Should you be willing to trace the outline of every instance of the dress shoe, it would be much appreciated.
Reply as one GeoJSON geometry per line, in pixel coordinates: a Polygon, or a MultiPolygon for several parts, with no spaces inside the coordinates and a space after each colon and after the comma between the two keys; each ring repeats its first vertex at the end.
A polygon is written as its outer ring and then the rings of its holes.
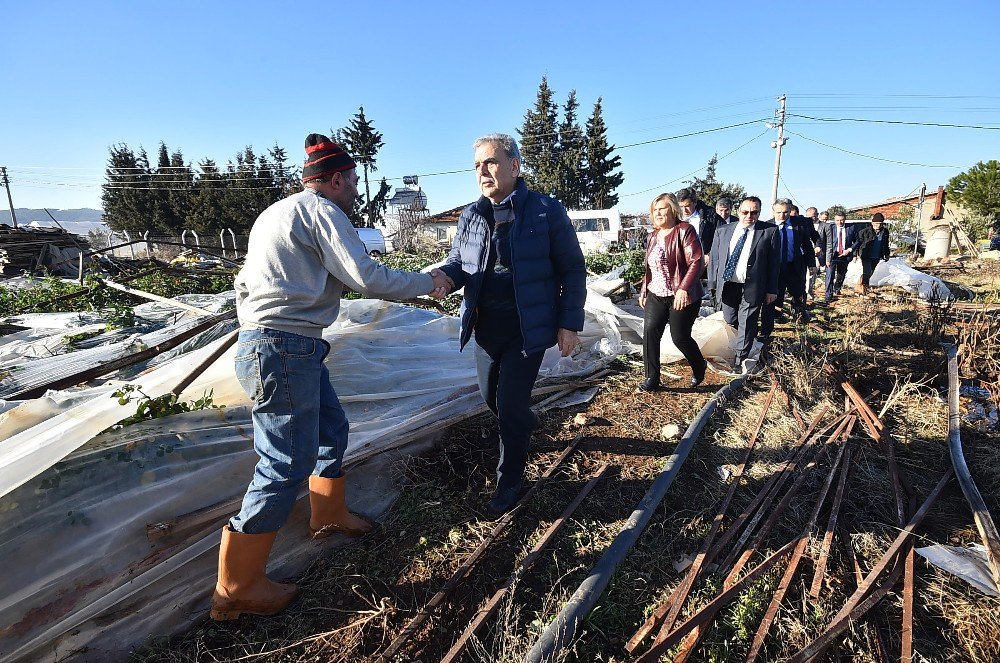
{"type": "Polygon", "coordinates": [[[647,378],[638,386],[639,390],[646,392],[653,392],[659,390],[660,384],[659,380],[654,378],[647,378]]]}

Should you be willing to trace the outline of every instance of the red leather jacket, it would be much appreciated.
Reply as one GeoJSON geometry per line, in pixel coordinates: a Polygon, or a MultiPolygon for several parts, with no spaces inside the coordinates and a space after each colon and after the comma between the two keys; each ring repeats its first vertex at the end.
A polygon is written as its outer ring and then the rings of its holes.
{"type": "Polygon", "coordinates": [[[702,245],[693,226],[686,222],[679,222],[676,226],[669,230],[654,230],[648,238],[644,261],[645,271],[641,291],[642,296],[646,296],[646,289],[651,277],[648,258],[654,244],[663,233],[668,233],[665,248],[667,267],[670,273],[670,280],[675,290],[685,290],[691,302],[700,302],[704,295],[704,290],[700,278],[704,265],[702,245]]]}

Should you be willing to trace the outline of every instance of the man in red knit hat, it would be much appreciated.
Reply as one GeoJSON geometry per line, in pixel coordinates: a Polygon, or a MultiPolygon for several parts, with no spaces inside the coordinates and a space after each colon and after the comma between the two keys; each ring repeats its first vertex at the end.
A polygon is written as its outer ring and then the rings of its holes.
{"type": "Polygon", "coordinates": [[[442,297],[454,287],[450,279],[437,269],[428,274],[397,271],[371,259],[347,215],[357,195],[356,163],[343,147],[321,134],[310,134],[305,140],[304,190],[270,206],[258,218],[251,229],[246,260],[235,282],[240,331],[235,362],[237,378],[253,403],[254,447],[260,457],[238,514],[223,528],[217,585],[212,599],[211,618],[218,620],[234,619],[243,613],[269,615],[287,608],[299,592],[295,585],[276,583],[265,577],[265,566],[278,529],[286,522],[300,485],[308,479],[311,515],[308,529],[315,539],[337,532],[356,537],[371,530],[372,524],[347,510],[342,462],[347,443],[349,423],[331,383],[324,359],[331,348],[321,335],[337,318],[344,286],[373,298],[407,299],[426,294],[442,297]]]}

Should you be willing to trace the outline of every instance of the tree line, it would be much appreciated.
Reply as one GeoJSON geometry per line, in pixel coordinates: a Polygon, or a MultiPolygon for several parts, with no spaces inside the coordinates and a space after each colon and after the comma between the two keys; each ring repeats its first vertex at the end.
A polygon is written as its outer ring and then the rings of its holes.
{"type": "MultiPolygon", "coordinates": [[[[258,215],[269,206],[302,188],[300,166],[289,164],[286,151],[276,144],[263,154],[256,154],[252,146],[247,146],[221,167],[212,158],[203,158],[195,167],[186,160],[180,148],[172,151],[161,141],[154,166],[144,148],[136,150],[124,143],[111,146],[102,190],[103,219],[114,230],[150,231],[159,234],[179,234],[185,229],[214,234],[227,228],[239,233],[247,233],[258,215]]],[[[344,128],[331,130],[330,135],[343,144],[356,160],[365,186],[349,215],[356,226],[371,226],[385,215],[391,188],[384,177],[373,195],[369,175],[377,171],[377,154],[383,143],[382,135],[365,116],[363,106],[344,128]]]]}
{"type": "Polygon", "coordinates": [[[588,208],[602,209],[612,207],[618,203],[619,197],[615,192],[625,179],[620,171],[621,157],[613,154],[615,147],[608,141],[606,124],[603,118],[602,98],[598,98],[584,128],[580,124],[578,118],[579,103],[574,89],[569,92],[560,121],[553,91],[548,84],[547,77],[543,77],[539,86],[534,107],[525,112],[523,124],[519,130],[524,174],[528,186],[537,191],[554,196],[570,210],[588,208]]]}

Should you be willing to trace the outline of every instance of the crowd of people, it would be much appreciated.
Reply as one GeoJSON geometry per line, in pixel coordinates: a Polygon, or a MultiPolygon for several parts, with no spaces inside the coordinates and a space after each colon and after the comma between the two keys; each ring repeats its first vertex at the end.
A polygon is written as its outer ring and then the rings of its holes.
{"type": "MultiPolygon", "coordinates": [[[[278,530],[285,524],[301,485],[308,484],[310,537],[361,536],[374,525],[348,509],[343,462],[350,427],[324,363],[331,348],[322,334],[337,318],[344,287],[374,298],[403,300],[426,294],[437,298],[463,287],[459,349],[472,342],[481,395],[497,419],[499,451],[495,490],[485,509],[495,517],[512,509],[520,499],[528,449],[539,418],[531,410],[531,394],[545,350],[556,345],[564,358],[578,348],[586,295],[586,270],[582,251],[564,207],[553,197],[529,190],[521,174],[522,160],[516,141],[506,134],[485,135],[473,144],[475,174],[482,196],[462,212],[451,252],[443,265],[426,273],[400,272],[371,259],[347,215],[358,195],[356,163],[344,147],[321,134],[309,134],[305,139],[304,190],[268,207],[252,225],[245,262],[235,281],[240,328],[235,359],[236,376],[252,404],[254,448],[259,457],[238,513],[223,527],[211,618],[226,621],[244,614],[272,615],[286,608],[299,593],[295,585],[270,581],[264,571],[278,530]]],[[[774,201],[771,221],[760,221],[761,200],[753,195],[740,201],[733,217],[733,201],[723,198],[710,208],[690,189],[658,195],[649,206],[653,229],[647,239],[640,303],[644,308],[645,391],[660,389],[660,342],[666,330],[692,368],[691,388],[700,385],[708,365],[691,332],[705,299],[710,296],[737,332],[737,362],[746,371],[759,336],[768,337],[787,293],[794,316],[806,319],[818,265],[827,265],[827,300],[842,287],[847,261],[856,256],[863,260],[866,287],[876,261],[888,256],[888,242],[881,215],[857,235],[838,214],[833,224],[816,223],[815,207],[802,216],[788,199],[774,201]]]]}
{"type": "Polygon", "coordinates": [[[882,213],[876,213],[859,232],[839,210],[830,223],[828,212],[819,213],[816,207],[808,207],[803,215],[790,199],[780,198],[772,203],[770,220],[761,220],[762,200],[750,195],[739,202],[736,217],[732,216],[733,200],[721,197],[712,208],[699,199],[694,189],[686,188],[674,194],[659,194],[650,205],[651,230],[647,240],[644,275],[639,301],[644,310],[643,348],[645,376],[638,388],[647,392],[660,388],[660,347],[665,328],[669,327],[671,339],[691,366],[693,388],[704,379],[706,362],[692,338],[692,327],[702,304],[701,293],[735,330],[735,367],[738,372],[756,371],[767,351],[775,323],[787,320],[784,304],[787,296],[791,318],[800,323],[808,320],[811,306],[821,304],[815,300],[815,286],[819,273],[826,271],[824,303],[828,304],[841,293],[850,261],[861,260],[860,295],[869,294],[871,276],[878,261],[889,258],[889,238],[882,213]],[[704,288],[696,274],[705,279],[704,288]]]}

